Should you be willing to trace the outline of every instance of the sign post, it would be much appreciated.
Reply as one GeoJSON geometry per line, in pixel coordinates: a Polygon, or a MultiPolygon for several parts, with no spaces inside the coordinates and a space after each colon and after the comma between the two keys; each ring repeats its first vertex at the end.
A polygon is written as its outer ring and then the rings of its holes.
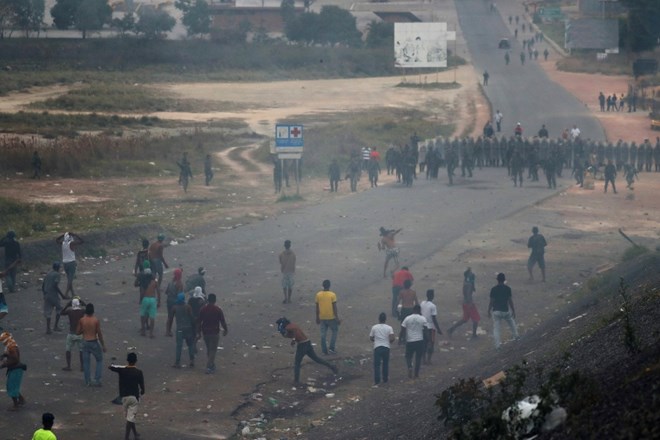
{"type": "Polygon", "coordinates": [[[304,143],[303,128],[303,124],[277,124],[275,132],[275,150],[281,163],[281,168],[284,173],[284,169],[285,160],[295,160],[296,195],[299,195],[299,162],[302,156],[304,143]]]}

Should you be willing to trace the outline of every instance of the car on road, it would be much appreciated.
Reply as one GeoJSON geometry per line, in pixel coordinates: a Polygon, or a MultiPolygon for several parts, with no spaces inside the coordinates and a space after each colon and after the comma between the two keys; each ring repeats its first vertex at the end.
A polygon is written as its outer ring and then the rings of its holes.
{"type": "Polygon", "coordinates": [[[498,48],[501,49],[510,49],[511,47],[509,40],[507,38],[503,38],[499,41],[498,46],[498,48]]]}

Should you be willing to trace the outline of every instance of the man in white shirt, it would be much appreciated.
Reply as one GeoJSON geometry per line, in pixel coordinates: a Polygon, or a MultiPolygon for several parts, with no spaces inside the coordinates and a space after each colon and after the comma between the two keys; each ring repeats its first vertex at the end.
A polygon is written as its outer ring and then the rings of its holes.
{"type": "Polygon", "coordinates": [[[382,382],[387,384],[388,380],[390,345],[396,339],[392,327],[386,324],[386,315],[383,311],[379,316],[379,324],[374,325],[371,329],[370,334],[370,339],[374,344],[374,386],[378,386],[381,381],[381,365],[382,367],[382,382]]]}
{"type": "Polygon", "coordinates": [[[424,330],[426,326],[426,319],[421,314],[421,307],[417,303],[413,308],[413,314],[406,317],[400,325],[405,328],[406,346],[406,350],[405,357],[408,369],[408,377],[413,379],[413,367],[412,363],[413,353],[415,356],[414,378],[418,377],[425,346],[424,335],[424,330]]]}
{"type": "Polygon", "coordinates": [[[575,125],[574,125],[570,132],[572,140],[574,141],[580,136],[581,132],[579,128],[575,125]]]}
{"type": "Polygon", "coordinates": [[[437,320],[437,306],[433,303],[434,295],[434,289],[428,289],[426,293],[427,300],[421,302],[420,306],[421,310],[421,314],[426,320],[426,326],[425,330],[426,334],[425,340],[426,344],[423,360],[427,365],[431,365],[431,358],[434,351],[435,339],[436,334],[442,334],[442,333],[437,320]]]}
{"type": "Polygon", "coordinates": [[[67,286],[64,294],[66,297],[70,291],[71,293],[71,297],[75,296],[73,285],[73,280],[75,277],[76,269],[77,265],[75,252],[77,247],[83,243],[82,237],[72,232],[65,232],[64,234],[56,238],[56,243],[61,246],[62,254],[62,261],[67,279],[67,286]]]}

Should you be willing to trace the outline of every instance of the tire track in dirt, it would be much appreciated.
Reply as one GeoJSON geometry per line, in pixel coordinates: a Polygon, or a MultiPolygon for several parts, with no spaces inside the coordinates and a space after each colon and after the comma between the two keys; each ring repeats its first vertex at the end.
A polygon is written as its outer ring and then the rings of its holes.
{"type": "Polygon", "coordinates": [[[227,169],[226,174],[244,182],[251,187],[255,187],[260,185],[262,180],[266,178],[270,173],[270,167],[263,163],[253,158],[253,154],[260,147],[259,142],[245,146],[238,146],[229,148],[220,152],[216,153],[216,157],[227,169]]]}

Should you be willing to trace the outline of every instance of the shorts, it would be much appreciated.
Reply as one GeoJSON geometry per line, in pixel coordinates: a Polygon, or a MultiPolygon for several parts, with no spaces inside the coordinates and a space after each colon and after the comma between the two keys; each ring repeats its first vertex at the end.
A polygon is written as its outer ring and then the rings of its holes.
{"type": "Polygon", "coordinates": [[[143,297],[140,307],[140,317],[148,317],[155,320],[157,309],[157,302],[156,298],[152,297],[143,297]]]}
{"type": "Polygon", "coordinates": [[[386,257],[389,259],[393,258],[397,258],[399,255],[399,249],[395,247],[393,248],[387,248],[386,251],[386,257]]]}
{"type": "Polygon", "coordinates": [[[4,316],[4,315],[8,314],[8,306],[3,299],[0,299],[0,317],[4,316]]]}
{"type": "Polygon", "coordinates": [[[54,308],[57,314],[61,313],[62,307],[59,298],[55,299],[44,296],[43,312],[46,319],[50,319],[52,314],[54,308]]]}
{"type": "Polygon", "coordinates": [[[73,262],[67,262],[63,264],[64,268],[64,271],[67,277],[67,282],[72,282],[75,276],[77,266],[77,262],[75,261],[71,261],[73,262]]]}
{"type": "Polygon", "coordinates": [[[292,289],[294,285],[295,280],[294,279],[294,273],[283,273],[282,276],[281,284],[283,289],[292,289]]]}
{"type": "Polygon", "coordinates": [[[125,411],[126,422],[135,423],[135,419],[138,411],[138,406],[139,400],[134,396],[126,396],[122,398],[122,405],[125,411]]]}
{"type": "Polygon", "coordinates": [[[413,308],[404,308],[402,307],[399,313],[399,319],[401,322],[408,316],[413,314],[413,308]]]}
{"type": "Polygon", "coordinates": [[[532,268],[537,262],[540,269],[545,269],[545,265],[544,256],[543,254],[539,255],[530,255],[530,256],[528,260],[528,268],[532,268]]]}
{"type": "Polygon", "coordinates": [[[83,337],[82,335],[73,334],[69,333],[66,338],[65,347],[67,352],[71,352],[73,348],[77,345],[79,351],[82,351],[82,347],[83,337]]]}
{"type": "Polygon", "coordinates": [[[470,303],[468,304],[464,304],[462,305],[463,309],[463,321],[467,321],[470,320],[474,322],[480,322],[480,315],[475,304],[474,303],[470,303]]]}

